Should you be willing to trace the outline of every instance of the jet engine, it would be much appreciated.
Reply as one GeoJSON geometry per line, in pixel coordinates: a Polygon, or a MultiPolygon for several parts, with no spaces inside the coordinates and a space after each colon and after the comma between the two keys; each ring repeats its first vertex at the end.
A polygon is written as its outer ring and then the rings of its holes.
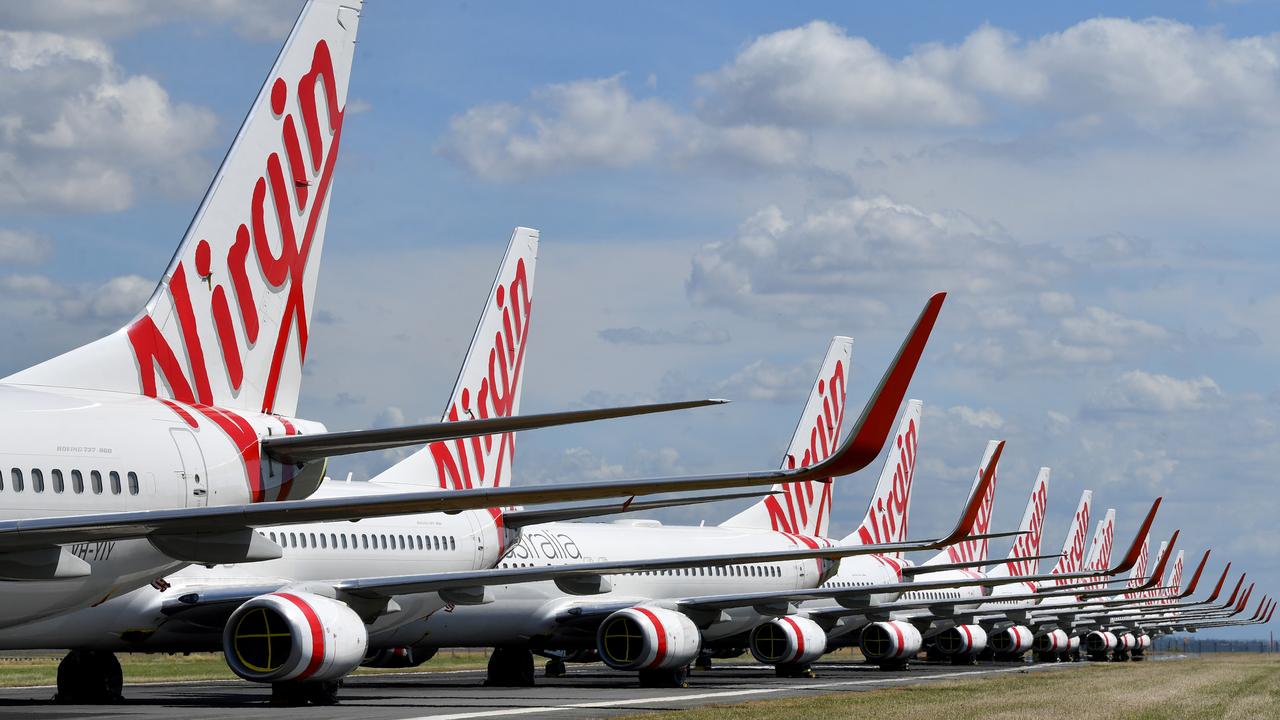
{"type": "Polygon", "coordinates": [[[601,659],[610,667],[617,670],[670,670],[686,667],[697,657],[701,646],[700,632],[689,617],[675,611],[654,607],[637,606],[616,611],[603,621],[597,630],[597,645],[601,659]]]}
{"type": "Polygon", "coordinates": [[[1061,654],[1069,651],[1070,639],[1068,635],[1059,628],[1035,637],[1034,650],[1042,661],[1057,661],[1061,654]]]}
{"type": "Polygon", "coordinates": [[[360,617],[345,604],[332,599],[305,592],[278,592],[256,597],[244,603],[231,616],[224,628],[223,645],[225,658],[232,671],[243,679],[258,682],[308,682],[337,680],[355,670],[364,659],[368,641],[367,629],[360,617]]]}
{"type": "Polygon", "coordinates": [[[905,665],[907,661],[918,653],[922,644],[921,634],[912,624],[900,621],[883,621],[869,624],[863,629],[859,642],[863,654],[868,660],[884,667],[905,665]]]}
{"type": "Polygon", "coordinates": [[[1085,647],[1090,659],[1097,660],[1105,660],[1107,654],[1117,648],[1119,644],[1119,640],[1115,634],[1108,631],[1092,631],[1085,637],[1085,647]]]}
{"type": "Polygon", "coordinates": [[[935,636],[934,641],[938,651],[953,660],[975,656],[983,651],[988,643],[988,636],[985,630],[979,625],[958,625],[946,629],[935,636]]]}
{"type": "Polygon", "coordinates": [[[755,627],[750,633],[749,644],[752,655],[761,663],[776,665],[806,665],[821,657],[826,652],[826,632],[814,622],[804,617],[784,616],[772,619],[755,627]]]}
{"type": "Polygon", "coordinates": [[[995,655],[1003,659],[1019,657],[1032,648],[1034,641],[1034,637],[1030,628],[1020,625],[1014,625],[989,636],[988,643],[995,655]]]}

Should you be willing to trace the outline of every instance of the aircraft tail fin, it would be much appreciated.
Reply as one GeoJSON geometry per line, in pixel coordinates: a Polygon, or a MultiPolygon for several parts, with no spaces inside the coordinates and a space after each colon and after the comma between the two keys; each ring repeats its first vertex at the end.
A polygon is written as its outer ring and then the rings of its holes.
{"type": "Polygon", "coordinates": [[[189,404],[290,416],[296,413],[326,225],[330,190],[341,136],[362,0],[313,0],[306,4],[151,298],[133,321],[113,334],[5,378],[12,383],[141,394],[189,404]]]}
{"type": "MultiPolygon", "coordinates": [[[[947,547],[923,564],[927,565],[946,564],[985,560],[988,556],[989,539],[983,538],[962,541],[947,547]]],[[[987,490],[970,530],[970,534],[983,535],[989,533],[997,478],[997,467],[992,467],[992,482],[988,485],[987,490]]],[[[995,450],[1002,445],[999,441],[991,440],[988,444],[970,490],[976,489],[989,466],[999,461],[995,450]]]]}
{"type": "MultiPolygon", "coordinates": [[[[893,443],[863,520],[856,530],[842,540],[842,544],[868,544],[906,541],[912,487],[917,460],[918,444],[922,413],[922,401],[910,399],[899,423],[893,443]]],[[[887,554],[896,559],[904,559],[905,552],[887,554]]]]}
{"type": "MultiPolygon", "coordinates": [[[[518,415],[523,383],[523,366],[529,333],[535,271],[539,242],[539,231],[518,226],[514,231],[494,282],[486,298],[486,303],[442,419],[446,422],[518,415]]],[[[508,433],[431,443],[390,468],[371,481],[381,484],[448,490],[510,486],[515,433],[508,433]]]]}
{"type": "MultiPolygon", "coordinates": [[[[831,342],[782,463],[783,470],[809,466],[826,459],[838,446],[845,409],[847,379],[852,342],[849,337],[835,336],[831,342]]],[[[832,505],[832,482],[829,477],[826,481],[816,480],[775,485],[771,490],[780,494],[767,496],[721,524],[728,527],[758,528],[814,536],[827,536],[832,505]]]]}
{"type": "Polygon", "coordinates": [[[1031,559],[1041,555],[1041,550],[1044,520],[1047,506],[1047,495],[1050,476],[1050,467],[1041,467],[1034,483],[1018,529],[1023,534],[1016,537],[1005,562],[992,570],[988,575],[993,577],[1020,576],[1038,574],[1038,561],[1031,559]]]}

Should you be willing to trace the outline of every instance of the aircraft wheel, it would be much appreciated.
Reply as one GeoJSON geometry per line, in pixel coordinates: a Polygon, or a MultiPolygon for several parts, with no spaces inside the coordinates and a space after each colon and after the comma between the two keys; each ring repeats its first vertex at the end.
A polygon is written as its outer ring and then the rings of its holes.
{"type": "Polygon", "coordinates": [[[648,688],[688,688],[689,671],[688,666],[671,670],[643,670],[639,672],[639,679],[641,687],[648,688]]]}
{"type": "Polygon", "coordinates": [[[499,647],[494,649],[488,663],[485,685],[497,687],[534,687],[534,661],[532,652],[523,647],[499,647]]]}
{"type": "Polygon", "coordinates": [[[57,693],[54,698],[56,702],[71,704],[107,704],[123,702],[122,694],[123,678],[121,666],[113,653],[89,650],[71,650],[59,664],[57,675],[57,693]]]}
{"type": "Polygon", "coordinates": [[[567,672],[566,664],[564,660],[559,658],[551,658],[546,663],[544,673],[546,677],[553,678],[561,678],[566,676],[567,672]]]}
{"type": "Polygon", "coordinates": [[[817,676],[809,664],[781,664],[775,666],[775,676],[783,678],[816,678],[817,676]]]}

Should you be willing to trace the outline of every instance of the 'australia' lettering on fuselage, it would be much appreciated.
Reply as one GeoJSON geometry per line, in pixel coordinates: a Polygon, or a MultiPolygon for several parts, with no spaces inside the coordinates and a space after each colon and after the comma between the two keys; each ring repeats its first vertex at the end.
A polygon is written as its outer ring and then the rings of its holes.
{"type": "Polygon", "coordinates": [[[507,556],[508,560],[582,560],[582,552],[572,538],[565,533],[534,530],[523,532],[520,542],[512,548],[507,556]]]}

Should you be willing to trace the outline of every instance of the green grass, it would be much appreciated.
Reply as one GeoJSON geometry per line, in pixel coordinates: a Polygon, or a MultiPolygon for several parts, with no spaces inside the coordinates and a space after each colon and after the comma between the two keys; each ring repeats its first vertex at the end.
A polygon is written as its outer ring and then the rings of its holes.
{"type": "Polygon", "coordinates": [[[1182,660],[1094,665],[1050,672],[1013,673],[876,691],[831,693],[699,708],[669,713],[676,720],[750,720],[757,717],[781,720],[866,720],[905,720],[917,718],[981,718],[985,720],[1042,720],[1053,717],[1078,715],[1119,720],[1155,720],[1193,718],[1226,718],[1233,719],[1280,718],[1280,657],[1272,655],[1226,653],[1182,660]]]}
{"type": "MultiPolygon", "coordinates": [[[[131,653],[119,655],[126,683],[202,680],[235,679],[220,653],[196,653],[181,655],[131,653]]],[[[55,684],[58,664],[62,655],[45,655],[0,657],[0,687],[17,687],[55,684]]],[[[427,663],[416,668],[394,669],[360,668],[358,674],[390,674],[408,672],[484,669],[488,655],[485,651],[462,649],[441,651],[427,663]]]]}

